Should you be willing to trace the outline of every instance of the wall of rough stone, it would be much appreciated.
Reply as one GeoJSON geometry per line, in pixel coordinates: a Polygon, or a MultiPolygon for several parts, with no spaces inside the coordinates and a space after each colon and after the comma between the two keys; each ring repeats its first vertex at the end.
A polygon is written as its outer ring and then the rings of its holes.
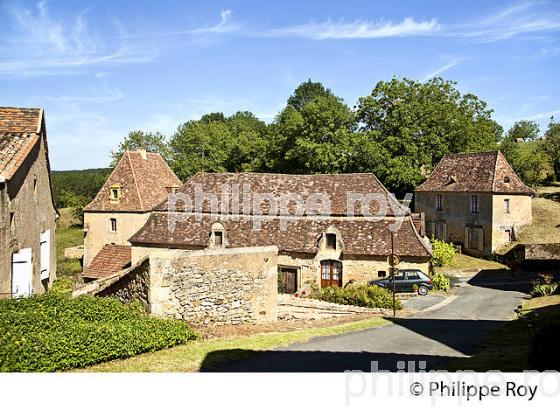
{"type": "Polygon", "coordinates": [[[221,249],[198,251],[168,250],[152,252],[149,257],[150,275],[149,303],[152,314],[160,316],[186,320],[193,323],[233,324],[267,322],[277,320],[277,259],[278,249],[274,247],[254,247],[248,248],[221,249]]]}
{"type": "Polygon", "coordinates": [[[150,267],[149,262],[150,261],[146,260],[126,275],[121,278],[120,280],[97,293],[98,296],[112,296],[116,297],[124,303],[139,301],[143,304],[147,311],[150,310],[149,303],[150,267]]]}

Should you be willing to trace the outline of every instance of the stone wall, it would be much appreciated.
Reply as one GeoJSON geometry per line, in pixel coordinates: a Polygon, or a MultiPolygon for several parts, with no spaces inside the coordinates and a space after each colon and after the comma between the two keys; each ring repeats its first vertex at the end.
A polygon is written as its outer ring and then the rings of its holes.
{"type": "Polygon", "coordinates": [[[235,324],[273,321],[277,319],[277,257],[278,249],[274,247],[243,248],[197,251],[168,250],[152,252],[149,257],[150,271],[150,286],[149,295],[150,309],[153,314],[164,317],[172,317],[195,323],[235,324]]]}
{"type": "Polygon", "coordinates": [[[150,270],[149,262],[147,259],[115,283],[97,293],[98,296],[115,296],[124,303],[136,301],[140,301],[148,311],[149,309],[149,300],[150,270]]]}

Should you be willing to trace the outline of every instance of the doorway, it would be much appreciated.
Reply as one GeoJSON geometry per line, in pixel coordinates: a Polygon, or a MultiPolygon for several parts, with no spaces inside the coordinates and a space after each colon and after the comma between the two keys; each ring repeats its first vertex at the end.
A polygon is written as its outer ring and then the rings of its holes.
{"type": "Polygon", "coordinates": [[[278,288],[278,293],[282,293],[291,294],[295,293],[297,290],[297,283],[298,269],[291,267],[279,267],[278,288]]]}
{"type": "Polygon", "coordinates": [[[342,287],[342,264],[340,261],[332,260],[325,260],[321,262],[321,288],[333,286],[338,287],[342,287]]]}

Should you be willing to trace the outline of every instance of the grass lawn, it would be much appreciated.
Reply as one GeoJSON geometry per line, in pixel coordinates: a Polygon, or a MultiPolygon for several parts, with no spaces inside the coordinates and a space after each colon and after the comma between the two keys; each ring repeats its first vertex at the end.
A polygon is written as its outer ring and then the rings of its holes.
{"type": "Polygon", "coordinates": [[[506,323],[479,345],[472,357],[456,360],[446,369],[452,371],[463,370],[486,371],[490,370],[511,371],[518,371],[529,370],[528,358],[531,348],[533,330],[552,319],[557,323],[560,318],[560,295],[555,295],[530,299],[525,301],[517,319],[506,323]]]}
{"type": "Polygon", "coordinates": [[[505,253],[518,244],[533,243],[556,243],[560,242],[560,186],[549,186],[538,188],[539,197],[533,198],[533,223],[521,231],[518,240],[511,243],[505,246],[498,251],[501,253],[505,253]]]}
{"type": "Polygon", "coordinates": [[[213,363],[206,362],[205,366],[219,363],[228,360],[245,357],[251,354],[248,350],[261,351],[283,346],[296,342],[306,341],[314,337],[338,334],[383,326],[392,323],[382,318],[374,318],[355,322],[342,324],[337,326],[305,329],[296,331],[261,334],[243,337],[196,340],[183,345],[151,353],[139,355],[128,359],[111,361],[83,369],[83,371],[98,372],[174,372],[197,371],[208,354],[212,352],[213,363]],[[216,352],[223,352],[217,356],[216,352]]]}
{"type": "Polygon", "coordinates": [[[69,259],[64,257],[64,251],[66,248],[83,244],[83,232],[82,228],[75,225],[75,220],[73,217],[69,208],[64,208],[59,210],[60,216],[57,226],[56,234],[57,256],[57,273],[59,277],[64,277],[63,276],[75,278],[82,270],[79,260],[75,259],[69,259]]]}

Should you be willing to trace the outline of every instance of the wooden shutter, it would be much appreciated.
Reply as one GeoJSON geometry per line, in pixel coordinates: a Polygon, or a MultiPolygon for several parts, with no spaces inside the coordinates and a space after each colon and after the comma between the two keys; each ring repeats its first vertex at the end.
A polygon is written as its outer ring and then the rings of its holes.
{"type": "Polygon", "coordinates": [[[47,230],[40,234],[40,276],[41,280],[49,278],[50,274],[50,263],[51,245],[50,230],[47,230]]]}
{"type": "Polygon", "coordinates": [[[442,230],[443,240],[447,242],[447,224],[446,222],[442,222],[442,230]]]}
{"type": "Polygon", "coordinates": [[[25,248],[12,255],[12,297],[26,297],[31,295],[33,290],[32,285],[33,274],[32,257],[32,248],[25,248]]]}
{"type": "Polygon", "coordinates": [[[465,227],[464,242],[464,246],[467,250],[469,247],[469,228],[467,227],[465,227]]]}
{"type": "Polygon", "coordinates": [[[431,237],[435,237],[435,222],[431,222],[429,223],[430,227],[430,232],[429,236],[431,237]]]}
{"type": "Polygon", "coordinates": [[[484,232],[483,228],[478,228],[479,232],[478,249],[479,251],[483,251],[484,247],[484,232]]]}

